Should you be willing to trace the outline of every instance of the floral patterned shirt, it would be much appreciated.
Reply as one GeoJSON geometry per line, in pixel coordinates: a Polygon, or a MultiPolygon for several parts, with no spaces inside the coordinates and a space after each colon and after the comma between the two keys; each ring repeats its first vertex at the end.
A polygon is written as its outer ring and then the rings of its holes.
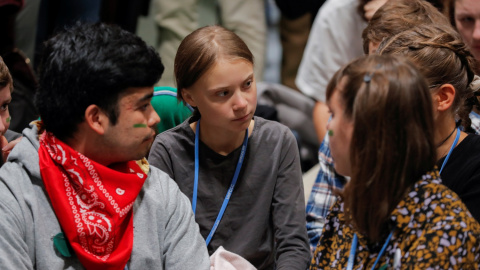
{"type": "MultiPolygon", "coordinates": [[[[390,218],[394,229],[393,235],[375,269],[479,269],[480,259],[480,225],[473,217],[455,193],[441,184],[437,169],[423,176],[421,180],[415,183],[413,188],[397,206],[390,218]]],[[[339,199],[332,208],[326,223],[318,246],[312,259],[310,269],[346,269],[354,232],[358,237],[358,244],[353,269],[371,269],[384,242],[367,245],[367,239],[351,227],[345,220],[343,200],[339,199]]]]}

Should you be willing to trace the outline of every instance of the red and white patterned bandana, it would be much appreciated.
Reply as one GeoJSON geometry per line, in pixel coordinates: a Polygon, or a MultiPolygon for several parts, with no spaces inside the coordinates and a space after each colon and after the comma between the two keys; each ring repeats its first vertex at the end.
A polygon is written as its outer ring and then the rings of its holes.
{"type": "Polygon", "coordinates": [[[50,133],[44,132],[40,137],[39,158],[40,170],[43,181],[55,213],[65,234],[81,263],[88,269],[123,269],[130,258],[133,245],[133,214],[132,207],[140,191],[147,176],[134,161],[118,164],[113,169],[97,163],[74,150],[50,133]]]}

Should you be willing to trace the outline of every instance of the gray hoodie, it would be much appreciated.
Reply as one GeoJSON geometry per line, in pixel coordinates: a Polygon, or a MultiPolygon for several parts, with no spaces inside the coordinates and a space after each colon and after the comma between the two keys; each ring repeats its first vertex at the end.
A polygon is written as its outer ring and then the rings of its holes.
{"type": "MultiPolygon", "coordinates": [[[[51,205],[40,175],[38,151],[39,144],[36,126],[32,125],[32,129],[24,129],[23,134],[24,138],[17,144],[8,157],[8,161],[0,170],[0,269],[83,269],[75,254],[68,258],[64,257],[55,249],[52,238],[62,231],[51,205]]],[[[187,197],[180,192],[175,182],[166,174],[151,166],[147,178],[134,206],[134,238],[133,249],[127,269],[209,269],[209,259],[205,243],[199,232],[198,226],[195,222],[190,203],[187,197]]]]}

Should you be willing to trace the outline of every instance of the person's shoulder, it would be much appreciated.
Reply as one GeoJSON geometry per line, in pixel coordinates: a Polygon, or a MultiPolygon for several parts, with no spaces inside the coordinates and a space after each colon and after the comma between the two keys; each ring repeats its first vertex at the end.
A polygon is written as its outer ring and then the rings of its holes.
{"type": "Polygon", "coordinates": [[[289,130],[289,128],[283,124],[277,121],[270,120],[257,116],[254,117],[255,124],[254,131],[255,129],[264,130],[269,130],[282,131],[289,130]]]}
{"type": "Polygon", "coordinates": [[[143,188],[147,192],[153,191],[154,192],[161,192],[166,195],[173,190],[177,190],[178,186],[176,182],[165,172],[158,168],[154,166],[149,166],[149,173],[147,178],[146,183],[143,188]]]}
{"type": "Polygon", "coordinates": [[[162,186],[167,186],[172,183],[176,185],[176,184],[170,177],[167,173],[156,167],[150,165],[149,168],[149,172],[147,180],[153,182],[157,183],[162,186]]]}
{"type": "MultiPolygon", "coordinates": [[[[451,164],[454,164],[456,168],[455,174],[462,173],[458,171],[460,167],[465,172],[471,172],[480,170],[480,135],[473,134],[469,134],[462,142],[457,145],[452,153],[452,159],[451,164]]],[[[447,162],[447,167],[449,164],[447,162]]]]}
{"type": "Polygon", "coordinates": [[[416,182],[413,189],[408,192],[406,196],[396,208],[395,213],[397,226],[410,235],[417,235],[409,245],[412,252],[412,260],[416,260],[418,247],[426,241],[431,241],[431,243],[425,252],[437,252],[437,248],[443,252],[442,257],[447,258],[453,258],[460,254],[455,251],[464,245],[475,245],[479,248],[480,234],[480,226],[457,195],[447,187],[443,185],[438,177],[438,171],[433,171],[428,174],[424,175],[422,179],[416,182]],[[456,240],[452,242],[448,240],[453,233],[456,240]],[[448,241],[444,241],[440,239],[447,237],[448,241]]]}
{"type": "Polygon", "coordinates": [[[189,118],[185,120],[185,121],[178,125],[170,129],[160,133],[156,136],[156,140],[158,141],[165,142],[175,142],[182,138],[188,138],[193,132],[191,129],[189,120],[191,119],[189,118]]]}
{"type": "Polygon", "coordinates": [[[317,43],[322,42],[328,42],[330,41],[324,38],[325,33],[329,33],[336,39],[342,38],[350,41],[354,36],[356,39],[361,41],[361,31],[366,27],[367,23],[358,12],[357,9],[358,4],[356,0],[329,0],[322,6],[314,20],[311,31],[310,36],[314,36],[317,43]],[[347,34],[348,38],[342,37],[347,34]]]}
{"type": "MultiPolygon", "coordinates": [[[[476,149],[480,150],[480,135],[474,134],[469,134],[462,142],[459,146],[463,144],[467,146],[470,149],[476,149]]],[[[480,156],[480,151],[479,154],[480,156]]]]}
{"type": "MultiPolygon", "coordinates": [[[[431,182],[423,187],[423,196],[419,196],[420,209],[416,209],[413,215],[414,221],[409,228],[416,228],[424,231],[424,235],[420,237],[418,243],[425,241],[431,241],[429,248],[431,252],[435,252],[439,258],[445,258],[445,261],[435,261],[435,264],[442,263],[449,263],[451,259],[460,258],[467,259],[462,262],[464,267],[478,260],[478,250],[480,247],[480,225],[471,214],[457,194],[441,183],[431,182]],[[467,253],[471,254],[466,257],[464,257],[467,253]],[[474,260],[473,256],[477,256],[474,260]]],[[[443,269],[449,268],[444,265],[443,269]]],[[[474,269],[468,267],[465,269],[474,269]]]]}
{"type": "MultiPolygon", "coordinates": [[[[465,205],[456,193],[446,186],[442,184],[440,180],[435,180],[420,186],[414,191],[409,193],[409,195],[417,204],[426,218],[421,220],[429,226],[445,226],[445,224],[450,224],[450,226],[460,226],[462,223],[469,227],[473,226],[472,229],[475,229],[476,233],[480,236],[480,226],[472,216],[465,205]]],[[[420,220],[416,222],[421,222],[420,220]]]]}
{"type": "Polygon", "coordinates": [[[317,33],[317,36],[321,38],[322,41],[325,41],[322,36],[318,36],[322,32],[327,30],[332,32],[332,35],[337,36],[345,35],[345,30],[349,34],[356,36],[360,28],[360,33],[367,24],[367,23],[360,14],[357,9],[358,5],[358,0],[329,0],[323,4],[313,22],[311,33],[310,35],[317,33]]]}
{"type": "Polygon", "coordinates": [[[412,191],[407,195],[413,202],[417,202],[416,204],[420,205],[427,209],[434,208],[438,205],[442,204],[442,209],[447,209],[448,205],[443,205],[443,203],[452,203],[456,201],[460,201],[460,198],[453,191],[443,184],[438,174],[438,171],[432,171],[425,175],[424,175],[422,180],[416,182],[412,191]]]}
{"type": "Polygon", "coordinates": [[[282,137],[295,138],[290,128],[279,122],[265,119],[261,117],[255,116],[254,121],[255,119],[255,124],[253,134],[258,137],[259,136],[264,138],[264,137],[268,136],[269,137],[264,139],[269,139],[277,137],[277,138],[282,137]]]}
{"type": "Polygon", "coordinates": [[[358,4],[358,0],[326,0],[322,6],[321,5],[320,11],[333,11],[341,9],[357,9],[358,4]]]}
{"type": "Polygon", "coordinates": [[[319,13],[322,17],[327,16],[327,17],[331,17],[335,16],[331,13],[337,13],[335,14],[342,13],[351,13],[352,11],[356,12],[358,4],[358,0],[327,0],[322,6],[319,11],[319,13]]]}
{"type": "Polygon", "coordinates": [[[142,193],[145,195],[137,197],[137,203],[140,205],[144,205],[144,207],[152,206],[154,208],[160,208],[166,211],[170,211],[174,208],[185,199],[183,194],[180,190],[177,183],[166,173],[159,169],[153,166],[150,166],[148,176],[142,188],[142,193]]]}
{"type": "Polygon", "coordinates": [[[149,178],[156,181],[164,181],[171,180],[168,174],[158,168],[154,166],[149,166],[150,174],[149,173],[149,178]]]}

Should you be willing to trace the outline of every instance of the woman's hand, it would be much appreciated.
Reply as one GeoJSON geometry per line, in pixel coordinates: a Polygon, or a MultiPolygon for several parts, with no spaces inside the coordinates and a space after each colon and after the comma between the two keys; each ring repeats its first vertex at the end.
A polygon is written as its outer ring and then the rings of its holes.
{"type": "Polygon", "coordinates": [[[370,0],[364,7],[364,15],[367,21],[369,21],[377,10],[387,2],[389,0],[370,0]]]}
{"type": "Polygon", "coordinates": [[[4,163],[6,161],[9,154],[13,148],[22,138],[23,137],[20,137],[10,142],[8,142],[6,138],[3,136],[1,136],[0,139],[0,144],[2,151],[2,158],[4,163]]]}

